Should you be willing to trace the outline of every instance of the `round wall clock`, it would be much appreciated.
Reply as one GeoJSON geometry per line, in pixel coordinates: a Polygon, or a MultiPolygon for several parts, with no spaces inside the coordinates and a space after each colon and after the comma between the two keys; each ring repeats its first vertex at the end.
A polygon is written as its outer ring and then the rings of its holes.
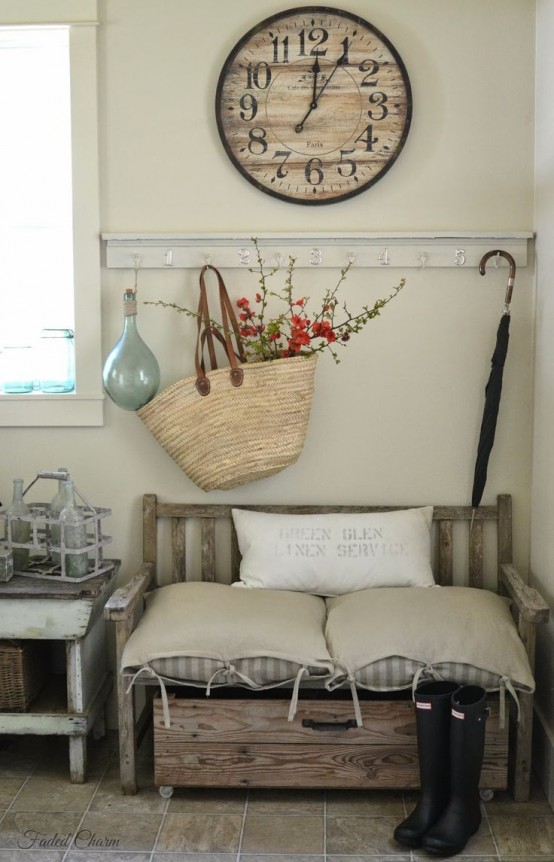
{"type": "Polygon", "coordinates": [[[221,139],[233,164],[258,189],[286,201],[310,205],[326,204],[346,199],[367,189],[390,169],[402,149],[410,127],[412,107],[411,88],[406,69],[396,49],[382,33],[362,18],[336,8],[306,5],[268,17],[240,39],[227,58],[220,74],[216,96],[216,118],[221,139]]]}

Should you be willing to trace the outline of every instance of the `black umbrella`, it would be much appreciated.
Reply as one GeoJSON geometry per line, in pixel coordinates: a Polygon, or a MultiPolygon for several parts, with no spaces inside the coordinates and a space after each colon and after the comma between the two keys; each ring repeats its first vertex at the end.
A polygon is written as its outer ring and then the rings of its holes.
{"type": "Polygon", "coordinates": [[[472,508],[479,506],[487,479],[487,471],[490,454],[494,443],[502,386],[504,365],[507,353],[509,338],[510,312],[510,305],[516,270],[516,265],[512,256],[507,252],[500,250],[494,250],[485,254],[482,258],[479,265],[479,271],[481,275],[485,275],[487,261],[492,257],[503,256],[508,262],[510,267],[503,313],[498,327],[496,344],[491,363],[491,371],[485,390],[485,400],[474,473],[474,478],[472,494],[472,508]]]}

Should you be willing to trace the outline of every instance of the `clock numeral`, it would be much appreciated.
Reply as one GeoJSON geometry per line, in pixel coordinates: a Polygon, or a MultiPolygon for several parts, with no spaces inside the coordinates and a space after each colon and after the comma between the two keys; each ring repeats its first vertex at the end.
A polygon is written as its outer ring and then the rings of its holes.
{"type": "Polygon", "coordinates": [[[349,64],[348,54],[348,50],[350,45],[350,41],[347,36],[346,38],[342,40],[341,45],[343,46],[342,65],[346,65],[349,64]]]}
{"type": "Polygon", "coordinates": [[[389,249],[385,248],[382,253],[378,256],[378,260],[382,266],[389,266],[390,264],[389,253],[389,249]]]}
{"type": "Polygon", "coordinates": [[[375,121],[383,120],[388,114],[388,109],[385,105],[388,99],[387,95],[382,92],[373,92],[369,97],[369,102],[381,109],[380,115],[377,115],[373,110],[369,110],[368,113],[369,118],[375,121]]]}
{"type": "Polygon", "coordinates": [[[357,167],[355,161],[351,159],[343,157],[350,155],[356,151],[353,149],[346,150],[340,150],[341,155],[337,170],[340,175],[345,178],[352,177],[356,173],[357,167]],[[350,168],[349,172],[347,172],[342,168],[346,168],[346,167],[350,168]]]}
{"type": "Polygon", "coordinates": [[[373,135],[372,125],[370,123],[359,136],[355,139],[355,143],[362,141],[366,144],[365,151],[369,152],[373,151],[373,144],[377,142],[379,138],[371,136],[373,135]]]}
{"type": "Polygon", "coordinates": [[[466,249],[457,249],[455,253],[455,264],[458,266],[462,266],[466,264],[466,249]]]}
{"type": "Polygon", "coordinates": [[[314,186],[319,185],[323,182],[324,176],[322,168],[323,164],[322,160],[316,157],[314,157],[307,162],[304,173],[306,180],[309,184],[314,186]]]}
{"type": "Polygon", "coordinates": [[[252,155],[259,156],[263,155],[267,151],[268,145],[266,140],[266,130],[261,127],[255,127],[249,130],[249,140],[248,149],[252,155]]]}
{"type": "Polygon", "coordinates": [[[276,63],[282,62],[283,63],[288,63],[289,61],[288,53],[289,47],[289,37],[287,36],[282,39],[280,44],[277,36],[272,40],[273,50],[273,62],[276,63]],[[282,59],[279,58],[279,50],[280,46],[282,50],[282,59]]]}
{"type": "MultiPolygon", "coordinates": [[[[327,52],[327,48],[323,49],[319,47],[328,41],[328,31],[322,28],[314,28],[308,32],[308,41],[316,43],[308,53],[312,56],[325,56],[327,52]]],[[[306,56],[306,38],[305,31],[303,28],[299,34],[300,47],[299,56],[306,56]]]]}
{"type": "Polygon", "coordinates": [[[240,264],[244,266],[250,266],[250,250],[246,248],[241,248],[238,250],[239,260],[240,264]]]}
{"type": "Polygon", "coordinates": [[[261,61],[254,66],[249,62],[246,68],[247,80],[246,89],[251,89],[254,87],[258,89],[267,89],[271,81],[271,68],[266,61],[261,61]]]}
{"type": "Polygon", "coordinates": [[[359,71],[367,73],[360,84],[361,87],[373,87],[377,85],[378,81],[376,80],[368,80],[379,73],[379,63],[371,59],[365,59],[358,67],[359,71]]]}
{"type": "Polygon", "coordinates": [[[310,253],[310,264],[316,266],[322,264],[322,253],[321,249],[317,248],[313,248],[310,253]]]}
{"type": "Polygon", "coordinates": [[[240,106],[242,109],[240,113],[241,119],[249,122],[253,120],[257,114],[258,106],[256,98],[251,94],[247,93],[242,96],[240,100],[240,106]],[[249,115],[247,117],[247,111],[249,115]]]}
{"type": "Polygon", "coordinates": [[[292,151],[279,150],[274,153],[274,158],[283,158],[276,172],[276,178],[283,179],[287,176],[288,172],[287,170],[283,170],[283,167],[290,156],[292,151]]]}

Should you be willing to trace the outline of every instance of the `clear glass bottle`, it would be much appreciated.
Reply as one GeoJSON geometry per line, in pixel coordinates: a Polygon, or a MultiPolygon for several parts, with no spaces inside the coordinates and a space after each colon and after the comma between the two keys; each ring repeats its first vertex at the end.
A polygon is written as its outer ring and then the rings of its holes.
{"type": "MultiPolygon", "coordinates": [[[[70,479],[69,473],[66,467],[59,467],[57,472],[66,474],[64,479],[58,479],[58,488],[50,504],[49,513],[50,518],[59,520],[61,512],[66,504],[66,498],[64,486],[64,482],[70,479]]],[[[60,524],[50,524],[50,536],[52,545],[60,546],[61,538],[60,524]]],[[[61,553],[58,551],[51,551],[52,562],[57,565],[61,565],[61,553]]]]}
{"type": "MultiPolygon", "coordinates": [[[[20,516],[27,516],[31,513],[23,498],[23,478],[17,478],[13,480],[13,497],[12,502],[5,512],[14,519],[20,516]]],[[[17,543],[24,543],[29,542],[31,533],[31,525],[30,521],[11,520],[10,524],[11,528],[11,541],[17,543]]],[[[15,572],[26,570],[29,560],[29,549],[25,548],[17,548],[13,547],[13,564],[15,572]]]]}
{"type": "Polygon", "coordinates": [[[75,385],[74,332],[70,329],[57,329],[51,328],[42,330],[39,343],[40,375],[39,387],[41,392],[48,393],[60,393],[74,391],[75,385]]]}
{"type": "MultiPolygon", "coordinates": [[[[85,549],[87,546],[87,534],[84,514],[77,505],[75,494],[74,483],[70,480],[63,482],[63,491],[65,498],[65,505],[60,514],[61,547],[71,550],[85,549]]],[[[85,576],[89,571],[88,558],[88,552],[84,550],[83,553],[63,553],[65,564],[65,576],[76,578],[85,576]]]]}
{"type": "Polygon", "coordinates": [[[155,396],[160,384],[160,370],[156,358],[139,334],[136,321],[137,313],[136,293],[129,290],[124,293],[123,309],[124,313],[124,326],[123,333],[106,360],[103,371],[103,381],[105,390],[114,403],[126,410],[134,411],[145,405],[155,396]]]}

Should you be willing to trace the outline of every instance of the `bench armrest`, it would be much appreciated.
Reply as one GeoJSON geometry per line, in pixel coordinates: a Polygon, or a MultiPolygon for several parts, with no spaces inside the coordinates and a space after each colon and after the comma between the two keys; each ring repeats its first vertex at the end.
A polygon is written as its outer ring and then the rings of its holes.
{"type": "Polygon", "coordinates": [[[104,616],[106,620],[117,621],[129,619],[133,614],[138,603],[150,586],[154,579],[155,569],[154,563],[144,563],[139,570],[125,586],[117,589],[106,603],[104,609],[104,616]]]}
{"type": "Polygon", "coordinates": [[[550,613],[549,607],[538,591],[524,583],[516,568],[510,564],[500,564],[500,578],[508,594],[514,602],[524,620],[533,623],[544,623],[548,621],[550,613]]]}

